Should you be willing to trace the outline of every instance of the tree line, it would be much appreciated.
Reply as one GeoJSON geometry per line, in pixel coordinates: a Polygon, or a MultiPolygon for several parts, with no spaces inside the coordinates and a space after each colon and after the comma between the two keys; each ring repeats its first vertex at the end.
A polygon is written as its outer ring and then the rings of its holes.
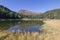
{"type": "Polygon", "coordinates": [[[1,5],[0,6],[0,19],[21,19],[22,17],[22,15],[10,10],[10,9],[7,8],[1,5]]]}

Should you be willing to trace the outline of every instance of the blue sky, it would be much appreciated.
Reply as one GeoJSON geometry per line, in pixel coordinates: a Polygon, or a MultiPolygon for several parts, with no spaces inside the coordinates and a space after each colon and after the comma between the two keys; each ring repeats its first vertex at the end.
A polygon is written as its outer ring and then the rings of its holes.
{"type": "Polygon", "coordinates": [[[44,11],[55,9],[60,8],[60,0],[0,0],[0,5],[3,5],[10,9],[14,11],[19,11],[21,9],[25,9],[37,12],[46,12],[44,11]]]}

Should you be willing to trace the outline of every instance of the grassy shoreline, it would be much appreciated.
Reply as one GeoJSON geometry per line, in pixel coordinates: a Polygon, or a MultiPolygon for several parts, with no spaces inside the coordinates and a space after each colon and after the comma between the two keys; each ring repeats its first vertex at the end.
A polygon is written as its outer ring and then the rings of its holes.
{"type": "Polygon", "coordinates": [[[5,31],[0,31],[0,35],[2,36],[0,39],[2,38],[4,40],[17,40],[15,39],[22,40],[36,40],[34,39],[39,40],[60,40],[60,20],[54,20],[56,19],[52,20],[49,20],[45,21],[47,20],[43,21],[46,23],[42,26],[44,26],[43,30],[44,29],[42,34],[40,34],[36,32],[32,32],[32,33],[31,35],[28,31],[27,34],[25,31],[25,34],[21,33],[20,35],[18,30],[17,33],[16,31],[17,35],[14,35],[14,32],[10,32],[10,33],[11,34],[7,36],[9,37],[5,37],[5,35],[9,34],[9,33],[8,33],[5,31]],[[45,34],[45,32],[46,32],[46,33],[45,34]]]}

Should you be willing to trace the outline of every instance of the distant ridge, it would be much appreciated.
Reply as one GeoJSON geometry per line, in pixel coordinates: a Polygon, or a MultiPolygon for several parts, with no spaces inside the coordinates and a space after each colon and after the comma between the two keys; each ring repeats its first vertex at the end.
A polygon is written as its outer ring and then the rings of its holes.
{"type": "Polygon", "coordinates": [[[24,9],[22,9],[18,11],[19,14],[28,15],[36,15],[40,14],[40,12],[38,13],[39,12],[34,12],[24,9]]]}

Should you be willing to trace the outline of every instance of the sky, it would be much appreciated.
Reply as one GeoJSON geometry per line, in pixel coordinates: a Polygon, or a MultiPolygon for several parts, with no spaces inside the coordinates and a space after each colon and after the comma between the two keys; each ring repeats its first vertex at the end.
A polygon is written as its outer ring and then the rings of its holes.
{"type": "Polygon", "coordinates": [[[18,12],[19,10],[24,9],[36,12],[43,12],[54,9],[60,8],[60,0],[0,0],[0,5],[2,5],[10,9],[11,10],[18,12]]]}

